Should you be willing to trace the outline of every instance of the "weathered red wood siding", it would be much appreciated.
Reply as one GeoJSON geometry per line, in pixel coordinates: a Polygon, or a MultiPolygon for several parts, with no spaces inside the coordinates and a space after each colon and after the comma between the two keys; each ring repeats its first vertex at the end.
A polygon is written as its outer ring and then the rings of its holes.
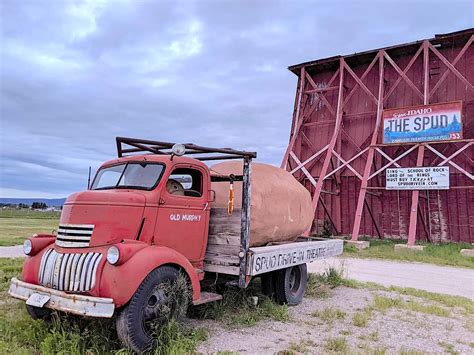
{"type": "MultiPolygon", "coordinates": [[[[334,132],[337,110],[340,57],[330,58],[289,67],[298,77],[298,88],[301,81],[302,67],[319,88],[326,88],[323,92],[307,92],[315,89],[305,78],[300,110],[304,123],[293,133],[298,126],[296,117],[299,92],[297,88],[291,138],[296,135],[293,146],[289,149],[302,163],[329,143],[334,132]],[[335,75],[335,80],[328,84],[335,75]]],[[[418,206],[418,220],[416,226],[416,236],[418,240],[466,242],[474,242],[474,180],[451,166],[450,183],[452,187],[449,191],[421,191],[418,206]]],[[[451,71],[443,82],[429,98],[429,103],[437,103],[462,100],[464,105],[463,130],[463,139],[474,139],[474,46],[472,42],[474,31],[473,29],[440,36],[428,40],[451,64],[464,47],[464,52],[455,65],[455,69],[469,82],[470,86],[451,71]]],[[[384,191],[385,177],[383,172],[369,181],[370,188],[366,193],[359,234],[378,237],[377,226],[382,237],[406,239],[408,235],[412,195],[411,191],[384,191]],[[369,213],[369,207],[372,212],[373,221],[369,213]]],[[[358,87],[353,94],[342,106],[342,123],[334,150],[346,161],[369,146],[376,120],[377,105],[357,84],[355,79],[345,72],[343,82],[343,95],[344,101],[353,88],[358,87]]],[[[361,180],[347,166],[324,181],[315,214],[315,230],[319,230],[325,220],[331,220],[339,235],[350,235],[354,226],[356,207],[360,192],[361,180]]],[[[390,96],[386,97],[401,76],[386,59],[383,63],[383,108],[395,108],[423,104],[423,98],[402,79],[390,96]]],[[[383,49],[398,66],[403,71],[422,45],[422,41],[383,49]]],[[[342,57],[360,79],[380,50],[342,57]]],[[[428,89],[432,90],[448,68],[436,55],[430,51],[428,65],[428,89]]],[[[424,66],[422,53],[415,61],[406,75],[420,91],[424,92],[424,66]]],[[[468,173],[473,174],[474,156],[474,145],[471,145],[452,160],[468,173]]],[[[363,81],[372,94],[377,98],[379,83],[379,65],[375,64],[363,81]]],[[[320,177],[326,151],[317,158],[304,165],[316,182],[320,177]]],[[[462,147],[462,143],[444,143],[436,145],[436,149],[448,157],[462,147]]],[[[293,175],[314,194],[315,186],[300,168],[293,175]]],[[[363,175],[367,157],[367,151],[350,164],[359,174],[363,175]]],[[[432,166],[442,161],[432,151],[425,149],[424,166],[432,166]]],[[[398,161],[402,167],[416,166],[417,155],[415,151],[398,161]]],[[[410,147],[401,145],[392,147],[384,147],[384,152],[395,158],[410,147]]],[[[372,173],[389,161],[379,154],[374,154],[372,173]]],[[[287,160],[286,168],[290,171],[299,165],[290,155],[287,160]]],[[[329,169],[331,171],[341,164],[333,155],[329,169]]],[[[381,133],[376,143],[382,144],[381,133]]]]}

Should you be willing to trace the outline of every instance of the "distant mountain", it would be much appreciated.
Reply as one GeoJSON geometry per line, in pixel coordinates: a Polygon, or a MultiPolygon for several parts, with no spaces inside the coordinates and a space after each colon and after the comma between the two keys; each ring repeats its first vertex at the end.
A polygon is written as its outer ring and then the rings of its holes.
{"type": "Polygon", "coordinates": [[[34,202],[42,202],[46,203],[47,206],[58,206],[58,207],[63,205],[66,199],[66,198],[55,199],[35,198],[0,198],[0,203],[7,204],[17,204],[21,203],[30,205],[34,202]]]}

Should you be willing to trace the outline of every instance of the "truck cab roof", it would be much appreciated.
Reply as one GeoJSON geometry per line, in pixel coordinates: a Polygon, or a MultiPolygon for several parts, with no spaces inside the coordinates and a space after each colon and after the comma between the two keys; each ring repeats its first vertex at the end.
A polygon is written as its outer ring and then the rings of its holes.
{"type": "Polygon", "coordinates": [[[168,166],[179,164],[188,164],[196,166],[200,166],[206,169],[208,169],[207,165],[201,161],[187,156],[166,155],[144,154],[139,155],[133,155],[114,159],[104,162],[101,166],[101,168],[107,166],[113,165],[121,163],[132,162],[149,162],[162,163],[168,166]]]}

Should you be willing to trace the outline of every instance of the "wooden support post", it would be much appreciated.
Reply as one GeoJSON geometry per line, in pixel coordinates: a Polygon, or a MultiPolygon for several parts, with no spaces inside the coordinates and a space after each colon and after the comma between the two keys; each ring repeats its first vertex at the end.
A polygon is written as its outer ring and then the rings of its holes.
{"type": "MultiPolygon", "coordinates": [[[[418,212],[417,214],[418,209],[419,195],[420,190],[414,190],[412,193],[412,199],[410,213],[409,231],[408,236],[408,245],[415,245],[416,235],[417,220],[418,212]]],[[[418,149],[417,161],[416,166],[419,167],[423,165],[424,153],[424,145],[420,145],[418,149]]]]}
{"type": "Polygon", "coordinates": [[[369,149],[361,185],[355,216],[353,229],[351,239],[353,241],[357,241],[359,234],[366,192],[370,173],[373,162],[375,151],[374,145],[376,144],[380,126],[383,108],[384,82],[384,62],[383,51],[378,52],[379,62],[379,81],[378,94],[377,113],[376,120],[369,149]]]}
{"type": "Polygon", "coordinates": [[[286,150],[280,167],[286,170],[290,153],[292,150],[295,142],[298,135],[299,130],[303,121],[301,111],[302,100],[302,96],[304,91],[305,83],[305,79],[306,75],[304,67],[302,67],[300,72],[298,97],[297,108],[294,121],[292,135],[288,146],[286,150]]]}
{"type": "MultiPolygon", "coordinates": [[[[312,202],[313,214],[315,214],[317,205],[320,197],[321,192],[324,179],[326,175],[337,139],[339,132],[341,124],[343,112],[342,105],[343,101],[344,85],[343,86],[344,78],[344,60],[341,56],[340,61],[339,86],[337,106],[336,116],[336,120],[333,134],[328,147],[323,165],[321,169],[315,190],[313,195],[312,202]]],[[[311,231],[309,230],[305,233],[307,234],[311,231]]]]}
{"type": "Polygon", "coordinates": [[[247,261],[247,255],[249,247],[250,216],[251,196],[251,158],[245,157],[243,167],[242,201],[241,216],[241,235],[239,257],[239,288],[247,288],[248,282],[246,273],[247,261]]]}
{"type": "MultiPolygon", "coordinates": [[[[416,240],[416,235],[418,212],[419,190],[413,190],[412,193],[412,197],[410,213],[408,240],[407,244],[410,246],[414,245],[416,240]]],[[[427,105],[429,102],[429,48],[430,42],[425,40],[423,43],[423,61],[424,83],[424,92],[423,96],[424,100],[424,105],[427,105]]],[[[418,149],[417,159],[416,164],[417,167],[423,166],[423,163],[425,146],[421,144],[418,149]]]]}

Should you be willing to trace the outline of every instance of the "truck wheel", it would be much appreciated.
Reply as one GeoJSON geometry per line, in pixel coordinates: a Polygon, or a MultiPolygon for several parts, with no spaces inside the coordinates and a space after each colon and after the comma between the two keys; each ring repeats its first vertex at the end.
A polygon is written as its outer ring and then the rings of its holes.
{"type": "Polygon", "coordinates": [[[26,308],[28,313],[31,317],[32,319],[37,320],[41,319],[46,320],[50,319],[52,314],[51,310],[47,308],[41,308],[33,306],[27,305],[26,304],[26,308]]]}
{"type": "Polygon", "coordinates": [[[291,306],[297,305],[302,301],[307,285],[307,268],[306,264],[302,264],[280,270],[276,273],[275,288],[275,296],[278,303],[283,304],[287,304],[291,306]]]}
{"type": "Polygon", "coordinates": [[[189,302],[190,297],[187,283],[176,268],[168,266],[163,266],[151,272],[141,284],[127,305],[119,313],[116,320],[117,332],[118,336],[124,345],[130,349],[138,353],[142,353],[151,350],[154,346],[154,336],[158,328],[171,319],[175,319],[179,320],[185,316],[189,302]]]}

